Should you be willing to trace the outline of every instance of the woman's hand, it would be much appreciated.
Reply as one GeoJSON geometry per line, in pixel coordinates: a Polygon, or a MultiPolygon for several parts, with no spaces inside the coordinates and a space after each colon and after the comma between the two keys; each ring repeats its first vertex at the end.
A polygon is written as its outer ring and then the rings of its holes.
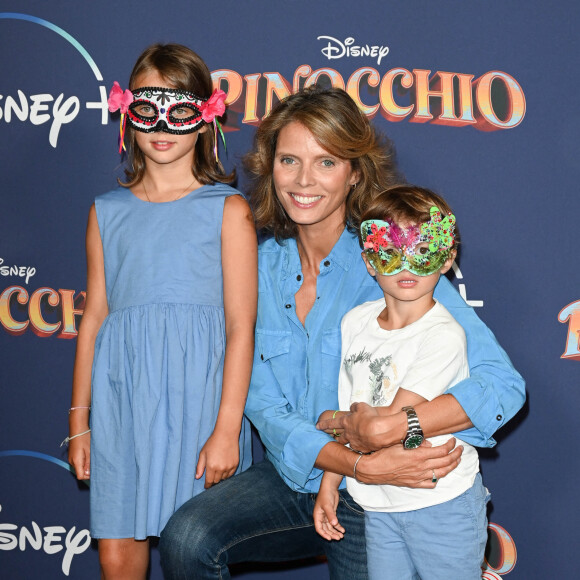
{"type": "Polygon", "coordinates": [[[90,439],[91,435],[90,432],[75,438],[69,441],[68,458],[69,463],[74,469],[78,480],[86,480],[90,479],[90,439]]]}
{"type": "Polygon", "coordinates": [[[325,431],[327,434],[331,435],[338,441],[343,444],[349,443],[347,442],[349,441],[343,438],[343,429],[332,426],[326,429],[318,427],[319,424],[324,423],[343,416],[347,414],[346,412],[342,411],[326,410],[318,417],[317,428],[325,431]]]}
{"type": "Polygon", "coordinates": [[[427,442],[414,450],[405,450],[401,444],[382,449],[369,455],[362,456],[357,465],[356,473],[358,481],[368,484],[386,484],[398,486],[417,488],[434,488],[438,480],[445,476],[459,465],[463,449],[462,445],[454,449],[456,440],[452,438],[443,445],[434,447],[427,442]]]}
{"type": "Polygon", "coordinates": [[[195,478],[200,480],[205,470],[205,483],[204,488],[207,489],[220,482],[234,475],[239,463],[239,448],[238,437],[224,434],[215,429],[201,450],[197,464],[195,478]]]}
{"type": "Polygon", "coordinates": [[[380,449],[381,445],[376,443],[373,439],[377,427],[375,423],[375,419],[381,419],[378,409],[365,403],[360,402],[351,404],[351,413],[341,412],[337,413],[335,418],[325,415],[331,411],[325,411],[319,418],[316,426],[319,430],[323,430],[327,433],[332,434],[334,430],[341,435],[339,442],[344,444],[349,442],[352,449],[366,453],[380,449]]]}

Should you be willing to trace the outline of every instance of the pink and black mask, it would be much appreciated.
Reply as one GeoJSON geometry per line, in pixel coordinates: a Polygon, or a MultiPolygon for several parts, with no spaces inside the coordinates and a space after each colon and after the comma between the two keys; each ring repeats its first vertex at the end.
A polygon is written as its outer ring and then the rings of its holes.
{"type": "Polygon", "coordinates": [[[172,134],[189,134],[198,130],[207,123],[203,118],[202,113],[205,100],[191,93],[179,90],[159,87],[141,87],[132,91],[134,99],[129,106],[127,112],[128,123],[136,130],[144,133],[159,132],[164,132],[172,134]]]}
{"type": "MultiPolygon", "coordinates": [[[[124,149],[125,122],[128,119],[130,125],[137,131],[148,133],[161,131],[175,135],[192,133],[199,130],[206,124],[214,123],[214,134],[218,129],[225,144],[223,132],[217,118],[225,113],[225,92],[216,88],[208,99],[203,99],[190,92],[179,89],[160,87],[141,87],[131,91],[127,89],[123,91],[118,82],[115,81],[109,95],[108,104],[110,112],[120,111],[121,115],[120,124],[120,139],[119,153],[124,149]]],[[[214,150],[217,161],[217,134],[216,136],[214,150]]]]}

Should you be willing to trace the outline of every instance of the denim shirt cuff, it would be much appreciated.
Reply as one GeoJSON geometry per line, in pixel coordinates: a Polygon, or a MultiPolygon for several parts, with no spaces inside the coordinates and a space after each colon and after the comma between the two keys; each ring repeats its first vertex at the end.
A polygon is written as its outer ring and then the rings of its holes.
{"type": "Polygon", "coordinates": [[[465,379],[445,392],[454,396],[473,424],[472,428],[456,433],[457,437],[466,442],[479,447],[493,447],[496,443],[492,436],[495,432],[505,421],[501,409],[490,400],[489,392],[476,381],[471,379],[465,379]]]}
{"type": "Polygon", "coordinates": [[[281,455],[281,468],[285,475],[301,487],[305,487],[307,482],[311,479],[319,477],[320,471],[314,465],[319,454],[323,447],[333,439],[324,432],[318,431],[314,433],[311,431],[295,430],[288,438],[281,455]]]}

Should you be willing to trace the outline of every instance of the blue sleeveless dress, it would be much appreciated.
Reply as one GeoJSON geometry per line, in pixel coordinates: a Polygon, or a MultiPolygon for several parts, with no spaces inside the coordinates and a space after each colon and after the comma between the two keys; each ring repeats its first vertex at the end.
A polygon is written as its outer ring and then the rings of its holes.
{"type": "MultiPolygon", "coordinates": [[[[225,345],[223,286],[221,263],[221,228],[225,198],[238,192],[228,185],[205,185],[175,202],[151,203],[140,200],[127,189],[119,188],[96,198],[95,205],[104,253],[106,288],[109,311],[96,339],[92,378],[91,443],[91,535],[95,538],[144,538],[159,535],[171,515],[185,502],[204,489],[204,479],[194,480],[199,451],[213,431],[220,403],[225,345]]],[[[251,465],[251,432],[244,418],[240,439],[240,473],[251,465]]]]}

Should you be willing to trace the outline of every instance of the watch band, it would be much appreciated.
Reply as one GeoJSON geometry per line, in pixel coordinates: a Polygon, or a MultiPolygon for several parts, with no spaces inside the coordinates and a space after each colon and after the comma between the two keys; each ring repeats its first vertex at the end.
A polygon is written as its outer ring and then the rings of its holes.
{"type": "Polygon", "coordinates": [[[401,410],[406,412],[407,416],[408,431],[414,429],[421,429],[417,414],[414,408],[410,406],[405,406],[401,410]]]}
{"type": "Polygon", "coordinates": [[[418,417],[414,408],[410,406],[406,406],[401,409],[407,413],[407,433],[404,439],[401,441],[405,449],[414,449],[420,446],[424,439],[423,431],[421,429],[418,417]]]}

